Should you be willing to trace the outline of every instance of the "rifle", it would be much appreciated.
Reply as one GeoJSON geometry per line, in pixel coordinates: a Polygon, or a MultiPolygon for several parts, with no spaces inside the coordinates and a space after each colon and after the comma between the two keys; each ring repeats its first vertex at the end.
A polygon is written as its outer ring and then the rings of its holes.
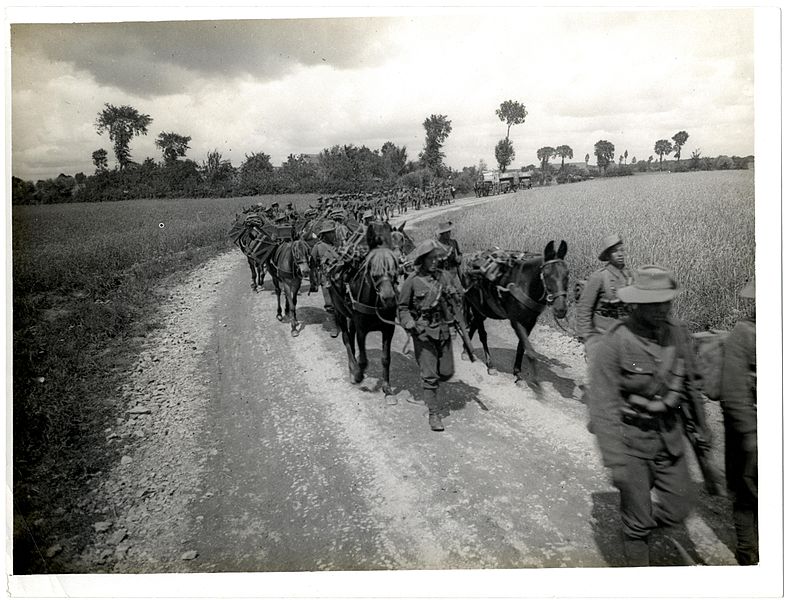
{"type": "Polygon", "coordinates": [[[705,490],[711,495],[720,496],[725,495],[722,483],[723,477],[719,470],[711,463],[710,458],[711,443],[709,430],[706,421],[703,403],[699,390],[691,346],[683,329],[678,327],[677,340],[683,351],[685,358],[685,378],[688,384],[688,388],[683,396],[680,409],[686,436],[692,447],[704,479],[705,490]]]}
{"type": "Polygon", "coordinates": [[[471,362],[475,362],[476,359],[470,339],[466,330],[466,326],[461,311],[456,305],[455,299],[451,296],[445,298],[445,294],[441,294],[439,300],[445,317],[455,329],[463,341],[463,346],[471,362]]]}

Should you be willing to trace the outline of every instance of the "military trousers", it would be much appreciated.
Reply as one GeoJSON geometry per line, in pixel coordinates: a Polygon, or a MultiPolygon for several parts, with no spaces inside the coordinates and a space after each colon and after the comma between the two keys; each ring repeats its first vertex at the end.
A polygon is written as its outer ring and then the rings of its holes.
{"type": "Polygon", "coordinates": [[[324,300],[324,307],[327,312],[332,312],[333,308],[333,304],[331,296],[328,289],[324,284],[321,287],[324,300]]]}
{"type": "Polygon", "coordinates": [[[415,358],[419,367],[422,386],[425,390],[437,390],[440,382],[449,380],[454,375],[454,367],[451,338],[435,340],[431,338],[421,339],[419,335],[412,336],[415,358]]]}
{"type": "Polygon", "coordinates": [[[725,423],[725,460],[727,485],[733,499],[733,517],[737,541],[736,558],[740,565],[750,565],[759,563],[757,479],[757,457],[743,448],[743,435],[725,423]]]}
{"type": "Polygon", "coordinates": [[[649,459],[626,455],[625,476],[622,481],[617,482],[621,500],[621,517],[624,536],[629,540],[647,540],[650,533],[659,526],[669,527],[682,523],[689,513],[694,500],[694,487],[690,479],[685,456],[673,457],[663,449],[655,458],[649,459]],[[652,488],[656,492],[658,502],[654,503],[651,497],[652,488]]]}

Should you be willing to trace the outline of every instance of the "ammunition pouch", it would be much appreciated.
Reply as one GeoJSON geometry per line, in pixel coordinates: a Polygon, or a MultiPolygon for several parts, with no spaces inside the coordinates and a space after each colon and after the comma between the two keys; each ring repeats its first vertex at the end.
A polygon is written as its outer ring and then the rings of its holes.
{"type": "Polygon", "coordinates": [[[601,316],[613,319],[620,320],[626,317],[629,313],[627,305],[619,301],[615,301],[613,302],[603,302],[598,308],[596,312],[601,316]]]}
{"type": "Polygon", "coordinates": [[[659,415],[655,415],[637,410],[630,406],[623,406],[621,409],[621,418],[623,423],[633,426],[644,431],[654,431],[667,430],[671,429],[675,426],[677,418],[675,411],[671,410],[659,415]]]}

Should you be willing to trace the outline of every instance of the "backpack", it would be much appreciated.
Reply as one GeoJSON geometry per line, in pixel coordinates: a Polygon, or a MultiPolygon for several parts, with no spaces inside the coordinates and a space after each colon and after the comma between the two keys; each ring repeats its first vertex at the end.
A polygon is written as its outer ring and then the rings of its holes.
{"type": "Polygon", "coordinates": [[[724,354],[724,344],[728,331],[711,330],[707,332],[700,332],[692,335],[696,345],[696,369],[698,378],[697,383],[703,394],[712,400],[718,401],[721,395],[724,354]]]}

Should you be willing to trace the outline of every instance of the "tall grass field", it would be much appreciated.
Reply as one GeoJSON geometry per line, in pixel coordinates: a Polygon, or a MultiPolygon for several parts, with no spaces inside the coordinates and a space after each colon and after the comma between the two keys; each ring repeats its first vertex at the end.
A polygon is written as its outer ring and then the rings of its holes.
{"type": "Polygon", "coordinates": [[[145,200],[102,203],[12,207],[13,289],[13,423],[15,535],[15,573],[40,572],[46,567],[33,541],[33,523],[45,517],[50,530],[78,532],[84,530],[73,522],[78,512],[72,501],[82,496],[80,490],[113,459],[103,431],[118,414],[113,399],[125,362],[132,360],[146,333],[157,326],[152,315],[159,301],[155,289],[166,278],[197,265],[213,255],[233,247],[226,236],[238,211],[255,203],[290,202],[303,209],[317,197],[312,195],[218,199],[145,200]],[[51,521],[54,506],[65,509],[56,528],[51,521]]]}
{"type": "Polygon", "coordinates": [[[737,293],[747,279],[755,275],[754,172],[738,171],[646,174],[623,178],[601,179],[528,190],[461,213],[455,217],[453,232],[464,253],[496,246],[509,249],[541,252],[549,240],[565,240],[569,247],[566,260],[570,268],[571,280],[585,279],[601,265],[598,258],[600,241],[608,234],[618,233],[624,240],[628,265],[634,269],[646,264],[657,264],[672,270],[683,290],[674,302],[674,312],[694,331],[713,328],[728,329],[739,317],[741,310],[737,293]]]}

